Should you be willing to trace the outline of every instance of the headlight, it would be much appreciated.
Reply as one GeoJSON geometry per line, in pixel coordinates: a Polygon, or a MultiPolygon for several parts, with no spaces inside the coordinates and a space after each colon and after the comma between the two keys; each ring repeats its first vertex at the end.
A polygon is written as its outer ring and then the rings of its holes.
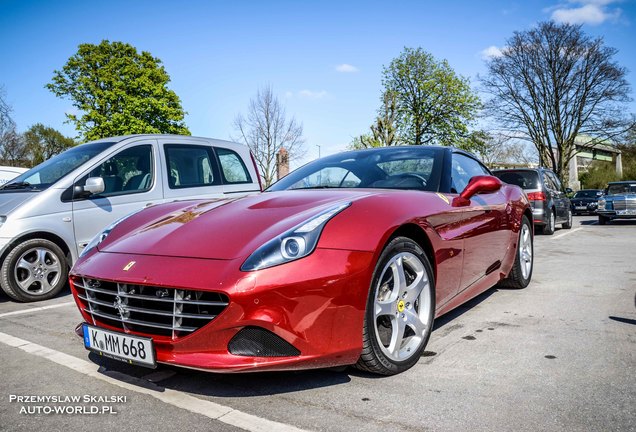
{"type": "Polygon", "coordinates": [[[80,258],[87,254],[91,250],[97,247],[110,233],[116,226],[128,218],[144,209],[142,208],[114,221],[95,236],[85,247],[79,255],[80,258]]]}
{"type": "Polygon", "coordinates": [[[348,202],[333,207],[311,218],[269,241],[260,247],[253,253],[248,258],[241,267],[241,271],[253,271],[271,267],[302,258],[312,253],[316,246],[322,231],[327,222],[337,214],[352,204],[348,202]]]}
{"type": "Polygon", "coordinates": [[[598,207],[598,209],[602,210],[605,209],[605,205],[606,203],[605,199],[599,199],[597,203],[598,207]]]}

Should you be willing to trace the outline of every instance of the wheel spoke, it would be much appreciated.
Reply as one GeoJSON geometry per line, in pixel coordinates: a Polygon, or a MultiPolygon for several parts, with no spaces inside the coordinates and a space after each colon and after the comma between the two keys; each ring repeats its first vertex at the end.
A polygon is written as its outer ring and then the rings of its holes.
{"type": "Polygon", "coordinates": [[[420,296],[421,293],[428,283],[428,279],[423,271],[418,273],[415,279],[407,288],[407,294],[405,298],[406,302],[414,303],[420,296]]]}
{"type": "Polygon", "coordinates": [[[394,302],[381,302],[377,301],[375,305],[375,310],[374,308],[376,318],[382,316],[390,315],[394,315],[394,302]]]}
{"type": "Polygon", "coordinates": [[[422,337],[426,329],[426,324],[422,322],[418,314],[413,310],[407,310],[404,312],[406,320],[406,323],[414,332],[417,337],[422,337]]]}
{"type": "MultiPolygon", "coordinates": [[[[47,278],[44,278],[40,280],[42,291],[44,293],[48,292],[53,289],[53,285],[50,284],[47,278]]],[[[57,277],[52,280],[56,281],[57,277]]]]}
{"type": "Polygon", "coordinates": [[[393,274],[393,278],[394,282],[393,291],[396,294],[398,294],[406,289],[406,279],[404,271],[403,262],[402,256],[397,256],[393,262],[391,267],[393,274]]]}
{"type": "Polygon", "coordinates": [[[19,268],[27,270],[30,274],[34,264],[30,263],[23,257],[17,262],[16,267],[19,268]]]}
{"type": "Polygon", "coordinates": [[[36,263],[34,264],[39,264],[46,265],[46,260],[47,250],[43,249],[36,249],[37,257],[36,263]]]}
{"type": "Polygon", "coordinates": [[[56,260],[54,260],[52,264],[48,265],[45,265],[46,270],[47,268],[48,273],[59,273],[61,269],[61,267],[60,263],[56,260]]]}
{"type": "Polygon", "coordinates": [[[24,291],[28,291],[28,289],[35,281],[35,277],[31,274],[29,274],[29,277],[23,280],[17,280],[17,282],[24,291]]]}
{"type": "Polygon", "coordinates": [[[404,319],[400,316],[397,317],[393,318],[391,322],[392,326],[391,340],[388,347],[387,346],[388,350],[393,356],[398,357],[399,353],[402,343],[406,327],[406,323],[404,319]]]}

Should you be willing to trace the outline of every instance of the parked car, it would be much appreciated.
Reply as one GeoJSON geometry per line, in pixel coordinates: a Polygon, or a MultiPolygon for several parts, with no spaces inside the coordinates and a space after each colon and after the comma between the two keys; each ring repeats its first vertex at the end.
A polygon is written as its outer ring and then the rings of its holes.
{"type": "Polygon", "coordinates": [[[572,209],[573,214],[576,215],[587,213],[588,214],[595,214],[598,206],[598,200],[605,192],[601,189],[584,189],[576,192],[571,199],[572,209]]]}
{"type": "Polygon", "coordinates": [[[627,181],[610,182],[605,190],[605,195],[598,200],[598,210],[599,224],[604,225],[614,219],[621,219],[636,218],[636,180],[627,181]]]}
{"type": "Polygon", "coordinates": [[[0,185],[4,184],[9,181],[28,170],[27,168],[18,167],[4,166],[0,166],[0,185]]]}
{"type": "Polygon", "coordinates": [[[566,195],[572,191],[568,188],[564,188],[554,172],[545,168],[522,168],[516,169],[495,170],[492,174],[504,182],[521,187],[526,193],[532,207],[534,225],[538,232],[548,235],[552,235],[557,224],[562,224],[563,229],[570,229],[572,225],[572,212],[570,199],[566,195]]]}
{"type": "Polygon", "coordinates": [[[195,198],[219,198],[260,191],[259,177],[249,149],[245,146],[225,141],[176,135],[137,135],[103,139],[74,147],[44,162],[0,187],[0,284],[5,293],[13,299],[26,302],[48,299],[56,295],[66,283],[68,270],[94,235],[116,220],[136,210],[163,202],[195,198]]]}
{"type": "Polygon", "coordinates": [[[179,202],[150,207],[108,227],[95,237],[71,272],[71,289],[84,321],[76,330],[89,350],[127,362],[154,368],[156,362],[214,371],[235,371],[299,369],[355,364],[361,369],[389,376],[415,365],[427,343],[435,319],[498,283],[522,289],[530,282],[533,265],[532,211],[525,195],[519,187],[504,184],[471,154],[447,147],[417,146],[371,149],[342,153],[316,160],[287,175],[262,194],[232,200],[179,202]]]}

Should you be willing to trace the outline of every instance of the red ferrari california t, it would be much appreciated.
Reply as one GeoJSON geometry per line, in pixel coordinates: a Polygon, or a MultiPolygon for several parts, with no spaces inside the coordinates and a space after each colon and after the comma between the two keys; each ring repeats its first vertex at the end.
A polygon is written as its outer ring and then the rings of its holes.
{"type": "Polygon", "coordinates": [[[451,147],[405,146],[346,152],[316,160],[287,175],[262,194],[240,198],[173,202],[147,208],[107,226],[85,249],[69,276],[73,295],[85,321],[76,328],[87,349],[129,363],[152,367],[162,363],[218,372],[297,369],[350,365],[385,376],[401,372],[417,363],[431,333],[434,319],[498,283],[523,289],[530,282],[533,265],[532,213],[522,189],[502,183],[473,155],[451,147]]]}

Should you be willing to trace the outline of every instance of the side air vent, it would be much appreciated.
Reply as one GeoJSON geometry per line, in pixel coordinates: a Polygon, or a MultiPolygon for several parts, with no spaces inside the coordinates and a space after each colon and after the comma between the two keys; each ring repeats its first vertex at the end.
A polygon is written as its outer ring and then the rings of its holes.
{"type": "Polygon", "coordinates": [[[300,351],[288,342],[271,332],[259,327],[245,327],[236,334],[231,340],[228,345],[228,350],[231,354],[239,356],[268,357],[283,357],[296,356],[300,355],[300,351]]]}

